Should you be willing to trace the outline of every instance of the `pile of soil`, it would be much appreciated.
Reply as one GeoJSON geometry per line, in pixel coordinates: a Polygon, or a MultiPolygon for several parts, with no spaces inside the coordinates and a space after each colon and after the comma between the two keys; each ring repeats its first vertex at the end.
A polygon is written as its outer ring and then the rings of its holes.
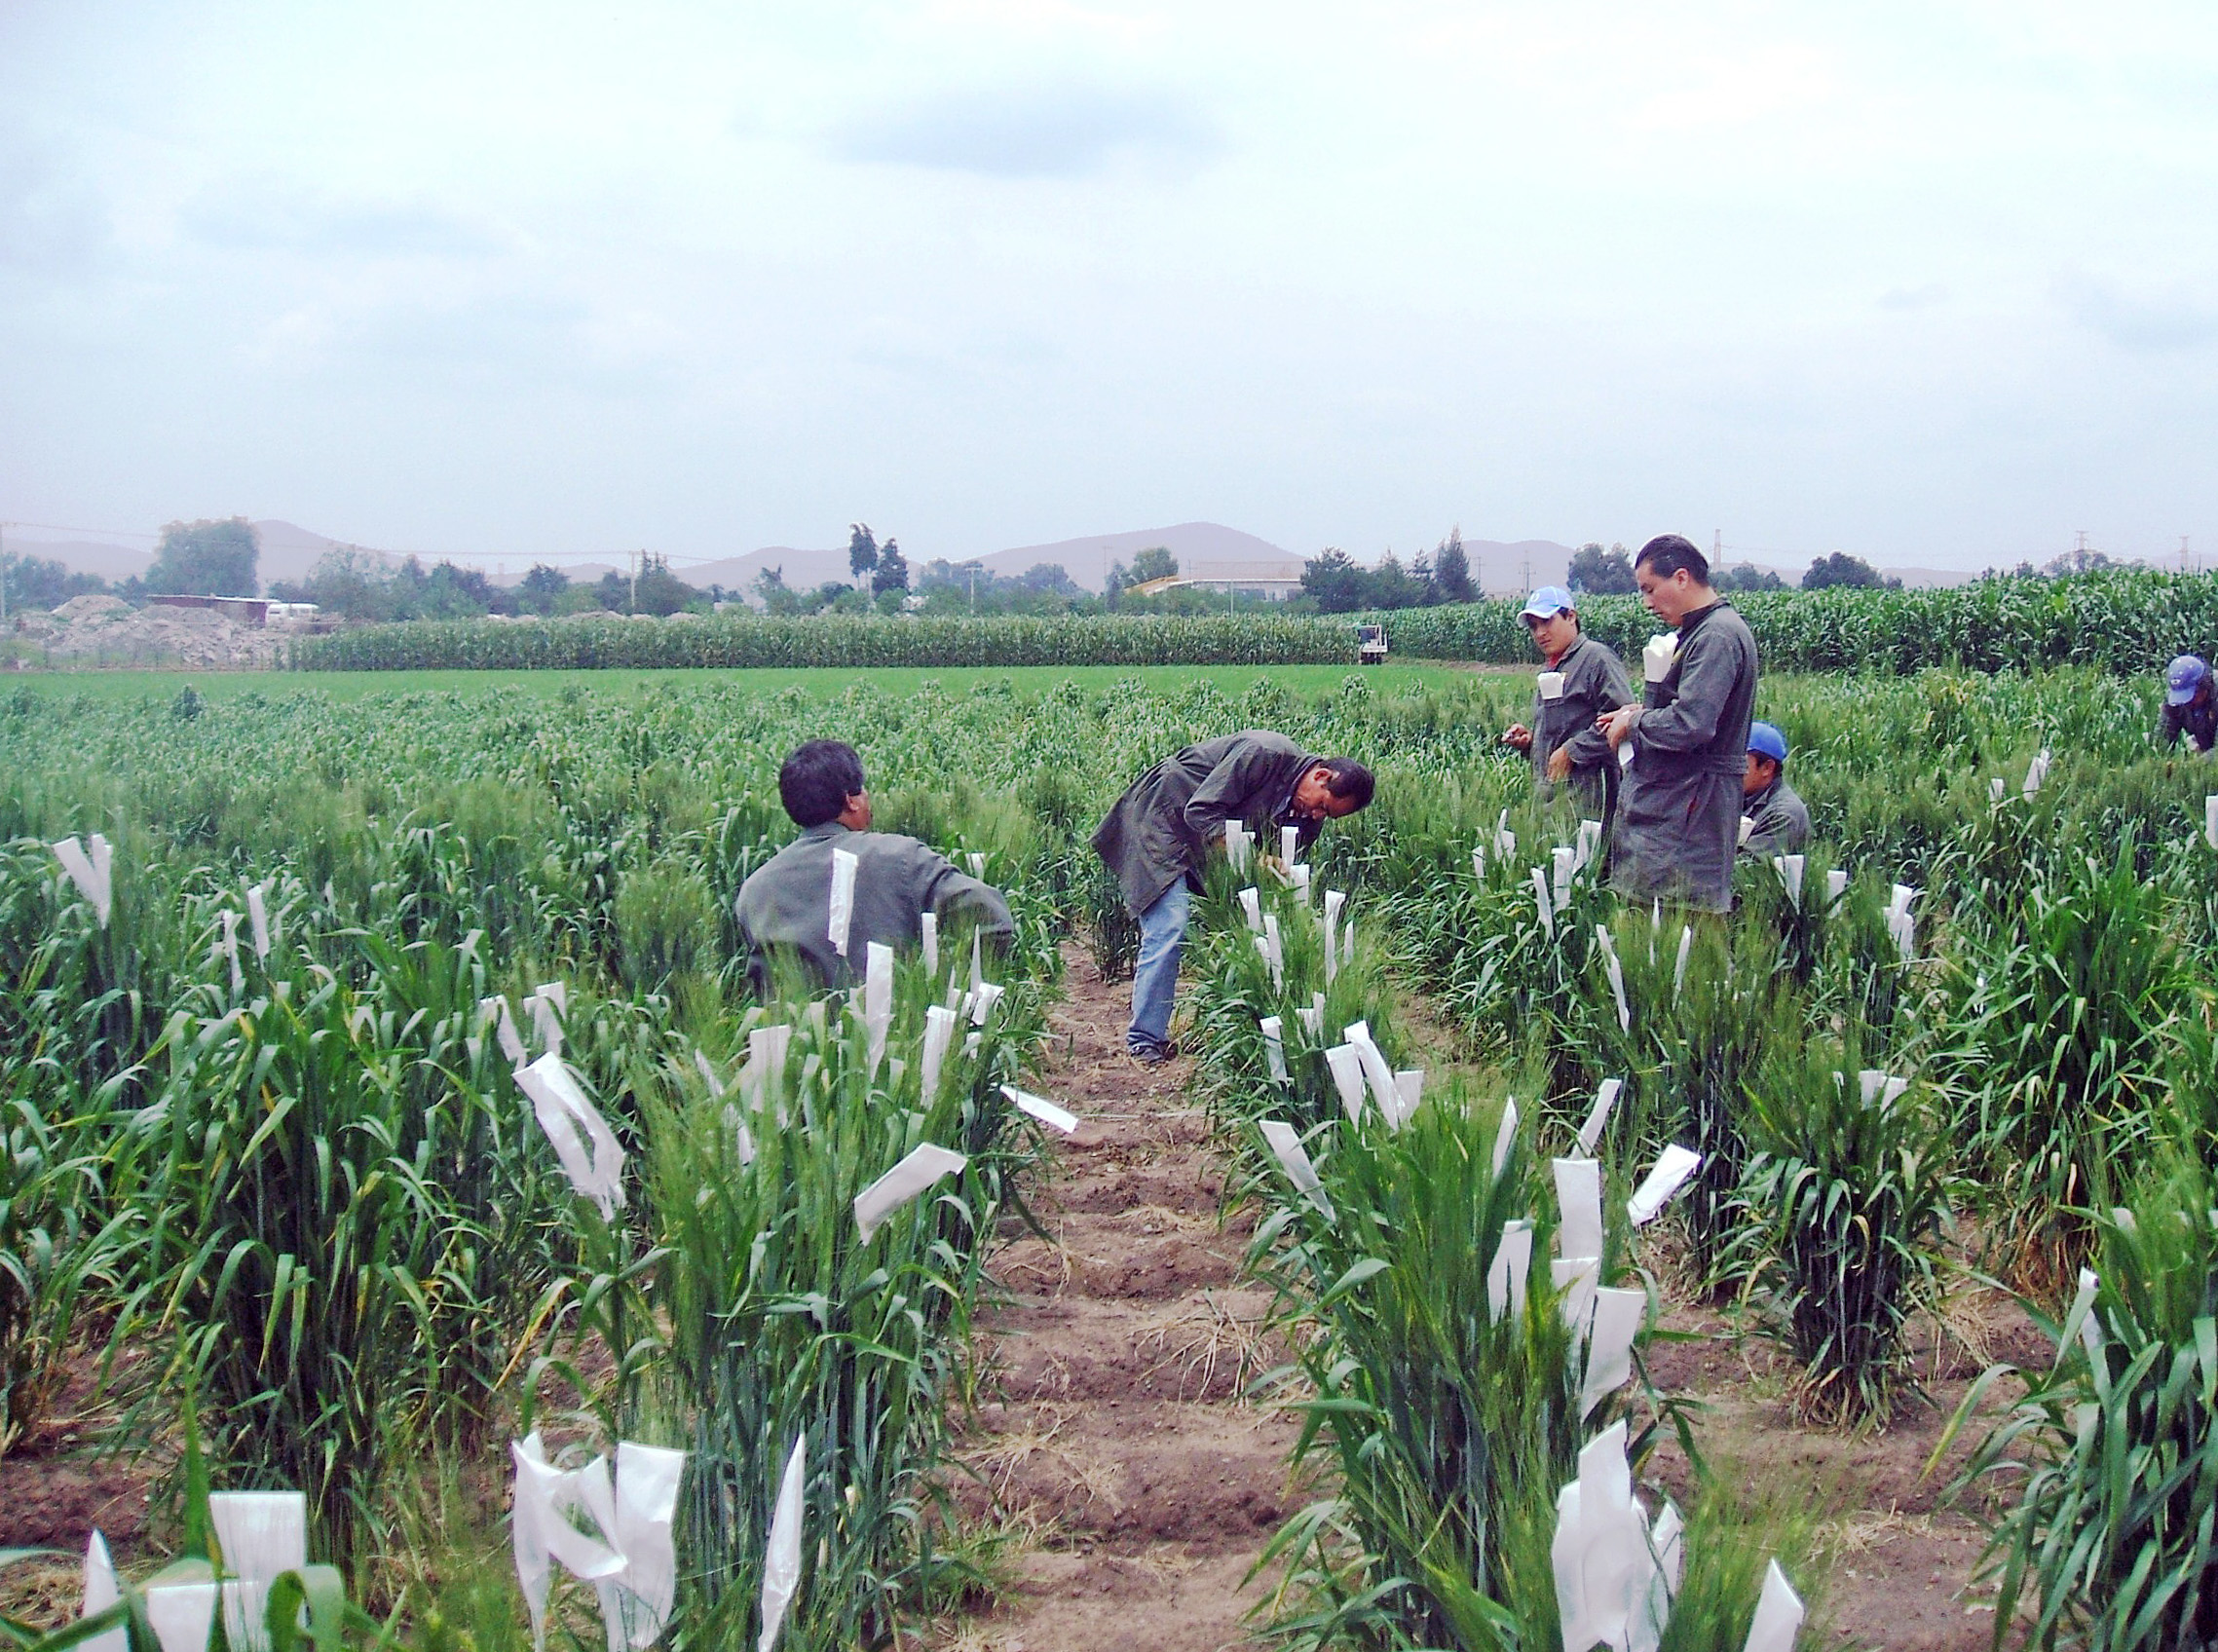
{"type": "Polygon", "coordinates": [[[76,596],[49,613],[11,614],[0,644],[15,642],[19,660],[32,653],[49,664],[265,668],[280,662],[286,642],[300,631],[282,619],[257,628],[214,610],[152,605],[139,609],[105,593],[76,596]]]}

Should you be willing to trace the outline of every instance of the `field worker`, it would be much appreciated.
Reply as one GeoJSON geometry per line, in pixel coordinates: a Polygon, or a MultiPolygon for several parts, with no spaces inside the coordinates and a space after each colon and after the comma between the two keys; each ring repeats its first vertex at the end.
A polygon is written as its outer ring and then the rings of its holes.
{"type": "Polygon", "coordinates": [[[1187,746],[1154,765],[1125,791],[1092,839],[1093,846],[1116,878],[1142,934],[1127,1038],[1129,1053],[1146,1065],[1156,1066],[1178,1054],[1169,1036],[1181,948],[1188,918],[1189,899],[1210,845],[1221,842],[1228,819],[1257,830],[1266,845],[1278,843],[1277,827],[1296,826],[1303,846],[1313,841],[1324,819],[1343,817],[1367,807],[1373,793],[1372,775],[1363,766],[1345,758],[1316,758],[1277,732],[1251,730],[1187,746]]]}
{"type": "Polygon", "coordinates": [[[1808,808],[1783,776],[1789,748],[1781,731],[1766,721],[1751,722],[1747,742],[1747,757],[1742,812],[1750,825],[1740,845],[1741,854],[1767,865],[1775,857],[1802,851],[1810,830],[1808,808]]]}
{"type": "Polygon", "coordinates": [[[847,987],[860,973],[870,941],[909,950],[920,944],[921,915],[933,912],[952,940],[952,924],[966,924],[991,940],[1013,935],[1011,912],[999,891],[959,872],[945,857],[911,837],[871,832],[872,808],[861,760],[851,745],[822,738],[802,744],[783,762],[778,778],[781,803],[802,833],[746,879],[734,902],[735,919],[747,948],[747,981],[759,1000],[772,993],[772,958],[797,958],[822,987],[847,987]],[[844,849],[858,856],[846,956],[836,951],[828,937],[834,850],[844,849]]]}
{"type": "Polygon", "coordinates": [[[2168,748],[2176,745],[2181,734],[2185,732],[2197,751],[2208,755],[2218,743],[2218,687],[2214,687],[2211,668],[2205,660],[2196,655],[2183,655],[2174,658],[2166,669],[2166,694],[2158,732],[2159,744],[2168,748]]]}
{"type": "Polygon", "coordinates": [[[1545,586],[1533,591],[1520,615],[1545,663],[1536,692],[1533,726],[1514,725],[1501,735],[1502,743],[1529,754],[1535,770],[1536,786],[1543,798],[1567,782],[1581,809],[1605,820],[1616,796],[1617,769],[1607,739],[1597,726],[1598,717],[1632,702],[1633,696],[1622,662],[1606,645],[1583,637],[1573,594],[1560,586],[1545,586]]]}
{"type": "Polygon", "coordinates": [[[1631,899],[1672,898],[1711,913],[1729,911],[1758,664],[1754,638],[1738,613],[1710,585],[1707,558],[1685,538],[1670,534],[1649,541],[1635,557],[1635,576],[1647,609],[1676,634],[1652,638],[1643,656],[1645,701],[1605,714],[1598,721],[1614,752],[1629,749],[1611,849],[1612,881],[1631,899]]]}

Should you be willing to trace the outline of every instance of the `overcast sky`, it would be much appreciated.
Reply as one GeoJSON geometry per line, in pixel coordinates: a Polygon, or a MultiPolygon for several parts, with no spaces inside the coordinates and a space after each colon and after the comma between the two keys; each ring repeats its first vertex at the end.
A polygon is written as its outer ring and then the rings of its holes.
{"type": "Polygon", "coordinates": [[[1468,538],[1626,541],[1672,529],[1783,563],[1842,546],[1883,563],[1979,566],[2066,549],[2079,529],[2114,554],[2218,557],[2218,17],[2208,4],[1823,4],[883,5],[115,4],[0,0],[0,518],[145,531],[173,516],[272,515],[357,542],[432,553],[606,555],[641,545],[685,558],[838,542],[859,517],[922,558],[1204,518],[1301,550],[1427,546],[1457,522],[1468,538]]]}

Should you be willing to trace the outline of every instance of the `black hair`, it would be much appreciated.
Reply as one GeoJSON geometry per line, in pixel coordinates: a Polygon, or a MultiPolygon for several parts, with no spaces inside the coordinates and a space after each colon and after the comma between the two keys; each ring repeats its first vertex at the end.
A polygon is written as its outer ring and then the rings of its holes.
{"type": "Polygon", "coordinates": [[[847,798],[865,791],[864,770],[859,756],[851,746],[840,740],[822,739],[808,741],[794,750],[781,767],[778,778],[780,799],[789,816],[805,830],[836,819],[845,809],[847,798]]]}
{"type": "Polygon", "coordinates": [[[1654,538],[1644,544],[1635,559],[1635,567],[1645,564],[1661,579],[1668,579],[1681,570],[1687,571],[1698,584],[1710,583],[1710,568],[1707,558],[1690,541],[1679,535],[1670,534],[1654,538]]]}
{"type": "Polygon", "coordinates": [[[1357,810],[1366,807],[1372,799],[1374,788],[1373,777],[1369,770],[1355,761],[1343,758],[1320,759],[1318,766],[1326,770],[1329,776],[1328,789],[1335,799],[1354,798],[1357,810]]]}

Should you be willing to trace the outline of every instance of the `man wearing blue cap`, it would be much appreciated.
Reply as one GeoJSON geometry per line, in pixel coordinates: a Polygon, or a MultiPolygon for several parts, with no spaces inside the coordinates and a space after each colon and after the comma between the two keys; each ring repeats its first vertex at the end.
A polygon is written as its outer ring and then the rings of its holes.
{"type": "Polygon", "coordinates": [[[1801,852],[1811,829],[1806,806],[1783,777],[1788,747],[1782,732],[1768,722],[1754,721],[1749,725],[1744,789],[1741,855],[1765,865],[1776,856],[1801,852]]]}
{"type": "Polygon", "coordinates": [[[2166,695],[2158,734],[2159,743],[2167,748],[2175,745],[2183,732],[2187,734],[2197,751],[2207,755],[2218,742],[2218,691],[2214,691],[2210,665],[2196,655],[2182,655],[2171,661],[2166,672],[2166,695]]]}
{"type": "Polygon", "coordinates": [[[1540,795],[1548,797],[1555,786],[1568,784],[1582,809],[1605,819],[1614,801],[1617,773],[1607,738],[1597,727],[1598,719],[1632,701],[1630,684],[1620,660],[1605,644],[1583,637],[1572,593],[1560,586],[1545,586],[1533,591],[1521,616],[1544,660],[1536,694],[1533,726],[1514,725],[1501,735],[1501,742],[1530,755],[1540,795]]]}

